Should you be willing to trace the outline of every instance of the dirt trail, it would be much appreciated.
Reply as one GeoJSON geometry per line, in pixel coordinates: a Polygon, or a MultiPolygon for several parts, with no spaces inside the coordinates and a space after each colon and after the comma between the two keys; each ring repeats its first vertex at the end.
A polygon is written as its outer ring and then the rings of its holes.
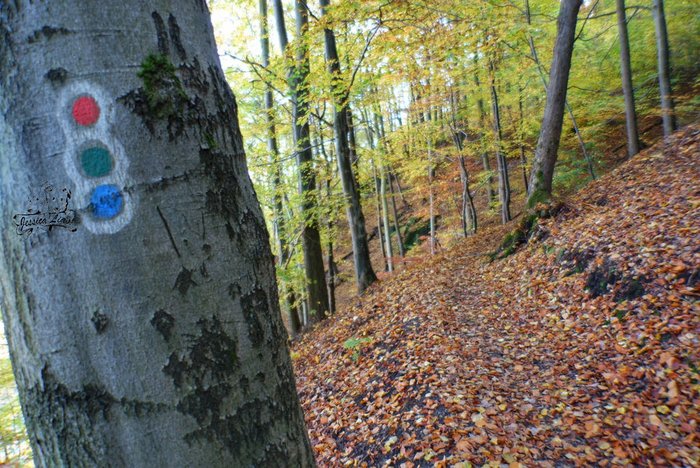
{"type": "Polygon", "coordinates": [[[485,463],[557,466],[626,464],[696,466],[700,459],[700,374],[700,317],[697,305],[700,257],[700,128],[691,126],[675,136],[666,149],[657,144],[570,199],[556,218],[540,221],[537,237],[512,256],[489,263],[486,257],[513,225],[485,230],[446,253],[410,267],[380,284],[292,347],[298,387],[319,465],[466,466],[485,463]]]}

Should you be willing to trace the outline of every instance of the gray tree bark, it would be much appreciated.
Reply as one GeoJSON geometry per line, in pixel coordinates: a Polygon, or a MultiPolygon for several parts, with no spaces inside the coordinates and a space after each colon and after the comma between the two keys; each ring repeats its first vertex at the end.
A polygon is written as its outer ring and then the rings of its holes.
{"type": "Polygon", "coordinates": [[[0,10],[0,157],[0,274],[1,308],[26,423],[36,466],[314,466],[314,461],[297,396],[280,313],[268,235],[248,173],[237,118],[237,105],[220,67],[207,7],[203,1],[124,1],[68,0],[61,2],[5,2],[0,10]],[[12,216],[32,208],[73,218],[70,228],[39,229],[19,235],[12,216]],[[98,177],[93,166],[83,164],[84,150],[98,147],[109,162],[98,177]],[[28,198],[42,191],[45,181],[64,197],[60,200],[28,198]]]}
{"type": "MultiPolygon", "coordinates": [[[[293,132],[299,176],[299,190],[302,195],[301,211],[304,223],[301,239],[304,258],[304,267],[307,285],[307,299],[311,314],[307,316],[310,323],[323,319],[329,310],[329,306],[323,261],[317,209],[316,177],[313,165],[313,157],[310,141],[310,126],[307,117],[309,113],[308,90],[305,85],[309,72],[309,61],[307,48],[304,43],[303,37],[308,23],[308,12],[300,0],[295,0],[296,30],[299,44],[296,50],[296,65],[289,68],[288,75],[293,111],[293,132]]],[[[273,0],[273,4],[281,50],[287,51],[288,42],[281,0],[273,0]]]]}
{"type": "MultiPolygon", "coordinates": [[[[565,99],[565,106],[570,119],[580,147],[586,163],[589,174],[594,181],[596,178],[592,159],[586,148],[586,146],[574,115],[573,110],[567,99],[565,99]]],[[[532,35],[528,31],[528,41],[531,53],[531,56],[535,63],[541,80],[546,93],[548,86],[543,67],[540,61],[537,53],[532,35]]],[[[530,12],[529,1],[525,0],[525,15],[528,26],[531,25],[531,16],[530,12]]]]}
{"type": "Polygon", "coordinates": [[[616,0],[616,11],[617,15],[620,49],[620,65],[622,85],[625,103],[626,124],[627,144],[628,156],[633,156],[639,152],[639,140],[632,75],[626,14],[625,7],[625,0],[616,0]]]}
{"type": "Polygon", "coordinates": [[[653,0],[652,12],[653,13],[656,37],[657,51],[658,78],[661,98],[661,106],[664,135],[666,137],[670,136],[677,128],[670,78],[670,66],[668,38],[663,0],[653,0]]]}
{"type": "Polygon", "coordinates": [[[511,220],[510,207],[510,188],[507,161],[502,149],[502,135],[498,97],[495,82],[495,71],[493,63],[489,62],[489,67],[491,75],[491,82],[490,86],[493,117],[493,123],[494,137],[496,144],[496,157],[498,173],[498,183],[499,199],[501,206],[501,217],[503,225],[511,220]]]}
{"type": "MultiPolygon", "coordinates": [[[[332,77],[331,84],[334,103],[334,124],[336,155],[341,182],[344,194],[348,222],[350,229],[356,280],[358,292],[361,293],[377,279],[371,264],[364,217],[357,183],[354,176],[350,142],[351,133],[348,121],[348,116],[350,112],[348,104],[349,92],[343,86],[340,66],[334,33],[331,29],[325,28],[324,33],[326,59],[329,71],[332,77]]],[[[325,15],[330,0],[320,0],[322,14],[325,15]]]]}
{"type": "MultiPolygon", "coordinates": [[[[272,166],[273,204],[273,213],[274,237],[276,242],[278,265],[282,267],[286,264],[289,257],[285,228],[284,208],[281,185],[281,173],[274,115],[274,100],[271,86],[267,83],[264,96],[265,104],[265,114],[267,126],[267,144],[272,166]]],[[[270,52],[267,7],[267,0],[259,0],[260,38],[262,57],[262,67],[269,67],[270,52]]],[[[301,325],[296,307],[286,284],[280,284],[280,294],[282,295],[288,317],[291,335],[296,336],[301,330],[301,325]]]]}
{"type": "Polygon", "coordinates": [[[397,211],[396,203],[395,198],[395,192],[393,186],[393,179],[391,175],[391,171],[389,170],[387,175],[388,179],[391,198],[392,211],[393,217],[394,228],[396,232],[397,238],[397,244],[399,252],[400,257],[404,258],[405,251],[401,234],[399,218],[397,211]]]}
{"type": "MultiPolygon", "coordinates": [[[[481,154],[482,164],[485,172],[487,172],[488,176],[487,182],[488,182],[487,188],[488,204],[490,205],[496,202],[496,193],[494,189],[494,184],[488,153],[486,150],[483,139],[481,140],[482,150],[481,154]]],[[[474,70],[474,80],[476,91],[478,95],[477,103],[479,112],[479,121],[481,129],[485,128],[486,116],[485,105],[481,96],[480,85],[481,87],[477,69],[474,70]]],[[[478,61],[477,54],[475,54],[474,59],[475,68],[478,67],[478,61]]]]}
{"type": "Polygon", "coordinates": [[[555,43],[543,119],[537,144],[530,177],[528,197],[528,206],[533,207],[537,202],[548,200],[551,195],[553,174],[561,135],[570,67],[575,35],[577,15],[583,0],[562,0],[557,25],[557,35],[555,43]]]}

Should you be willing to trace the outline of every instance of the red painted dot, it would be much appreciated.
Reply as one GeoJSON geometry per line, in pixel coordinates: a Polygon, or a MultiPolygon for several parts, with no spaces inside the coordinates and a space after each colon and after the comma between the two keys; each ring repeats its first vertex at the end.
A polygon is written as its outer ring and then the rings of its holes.
{"type": "Polygon", "coordinates": [[[72,115],[76,123],[82,126],[90,126],[98,121],[100,114],[100,109],[98,104],[92,96],[81,96],[74,101],[72,111],[72,115]]]}

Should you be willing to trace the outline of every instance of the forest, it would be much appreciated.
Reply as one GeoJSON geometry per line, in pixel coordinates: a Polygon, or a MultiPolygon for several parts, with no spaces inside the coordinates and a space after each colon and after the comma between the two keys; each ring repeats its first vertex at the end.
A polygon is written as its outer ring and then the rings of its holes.
{"type": "Polygon", "coordinates": [[[0,303],[4,333],[0,345],[0,466],[436,466],[697,466],[700,461],[700,10],[695,0],[215,0],[10,2],[0,5],[0,303]]]}

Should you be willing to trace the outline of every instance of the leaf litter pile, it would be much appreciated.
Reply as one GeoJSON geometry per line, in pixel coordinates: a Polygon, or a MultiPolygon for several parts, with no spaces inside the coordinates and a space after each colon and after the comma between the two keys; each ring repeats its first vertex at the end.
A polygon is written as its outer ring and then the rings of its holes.
{"type": "Polygon", "coordinates": [[[410,266],[384,281],[292,346],[297,385],[319,466],[460,466],[482,465],[505,466],[647,465],[696,466],[700,463],[700,316],[697,301],[700,291],[700,129],[694,126],[647,150],[569,199],[554,218],[540,219],[529,241],[513,255],[490,262],[488,256],[512,226],[487,229],[446,253],[410,266]]]}

